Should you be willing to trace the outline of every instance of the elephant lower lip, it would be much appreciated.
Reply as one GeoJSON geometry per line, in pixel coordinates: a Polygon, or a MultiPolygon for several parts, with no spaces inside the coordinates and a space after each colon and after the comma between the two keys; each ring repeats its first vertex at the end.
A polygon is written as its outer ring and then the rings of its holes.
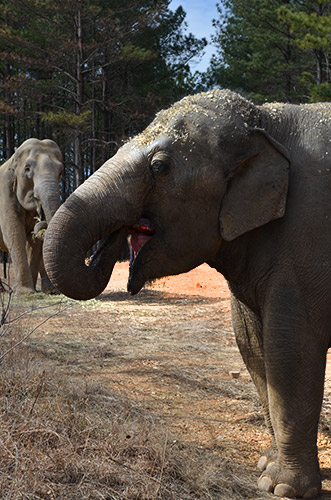
{"type": "Polygon", "coordinates": [[[154,226],[149,219],[141,218],[138,223],[133,226],[129,226],[130,235],[129,239],[130,251],[129,272],[128,291],[133,294],[137,293],[141,289],[142,285],[138,287],[132,287],[132,281],[133,277],[135,260],[142,249],[148,241],[152,239],[155,232],[154,226]]]}

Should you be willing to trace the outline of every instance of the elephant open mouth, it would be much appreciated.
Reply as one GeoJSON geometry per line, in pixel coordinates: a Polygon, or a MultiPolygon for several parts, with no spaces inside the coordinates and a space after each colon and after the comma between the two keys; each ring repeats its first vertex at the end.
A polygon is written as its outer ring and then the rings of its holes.
{"type": "Polygon", "coordinates": [[[135,259],[140,251],[147,242],[152,238],[155,233],[155,229],[154,226],[150,220],[146,218],[141,218],[138,223],[134,225],[129,227],[130,235],[129,239],[130,249],[130,262],[129,267],[131,269],[135,259]]]}
{"type": "MultiPolygon", "coordinates": [[[[135,224],[126,228],[129,232],[130,258],[129,267],[132,271],[133,264],[137,256],[145,244],[151,239],[155,232],[154,226],[150,220],[146,218],[142,218],[135,224]]],[[[94,267],[98,266],[106,250],[107,249],[111,248],[117,236],[118,232],[117,230],[105,238],[103,240],[99,247],[87,261],[86,259],[86,265],[90,267],[94,267]]]]}

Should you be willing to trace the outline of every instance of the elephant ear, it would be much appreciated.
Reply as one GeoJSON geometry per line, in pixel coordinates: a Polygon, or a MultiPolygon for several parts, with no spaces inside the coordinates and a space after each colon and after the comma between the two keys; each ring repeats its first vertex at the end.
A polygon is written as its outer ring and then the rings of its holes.
{"type": "Polygon", "coordinates": [[[272,138],[262,129],[255,129],[249,134],[250,152],[241,161],[230,178],[227,190],[223,199],[220,212],[220,230],[224,240],[230,241],[245,233],[283,216],[285,212],[287,191],[288,190],[289,168],[290,164],[287,151],[284,147],[272,138]]]}
{"type": "Polygon", "coordinates": [[[7,171],[6,176],[5,174],[5,179],[7,182],[11,187],[11,191],[12,191],[16,192],[16,188],[17,182],[16,175],[15,171],[17,163],[15,160],[15,154],[13,154],[10,158],[3,166],[7,171]]]}

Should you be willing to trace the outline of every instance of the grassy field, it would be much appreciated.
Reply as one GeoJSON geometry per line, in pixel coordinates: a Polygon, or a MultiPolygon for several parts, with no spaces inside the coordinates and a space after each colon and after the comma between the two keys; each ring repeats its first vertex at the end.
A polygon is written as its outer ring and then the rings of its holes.
{"type": "MultiPolygon", "coordinates": [[[[36,499],[77,500],[97,499],[118,500],[210,500],[271,499],[272,495],[259,493],[255,486],[258,475],[255,467],[261,450],[269,443],[258,398],[235,345],[229,313],[229,294],[223,281],[214,294],[205,287],[206,277],[190,275],[191,289],[187,284],[179,294],[178,281],[170,287],[166,281],[151,285],[135,297],[129,297],[118,282],[96,299],[84,303],[71,301],[61,296],[45,296],[41,294],[11,299],[7,291],[1,292],[0,369],[0,500],[36,499]],[[236,380],[230,375],[234,369],[240,373],[236,380]]],[[[319,441],[320,453],[326,479],[323,497],[329,498],[328,460],[330,455],[328,392],[319,441]]]]}

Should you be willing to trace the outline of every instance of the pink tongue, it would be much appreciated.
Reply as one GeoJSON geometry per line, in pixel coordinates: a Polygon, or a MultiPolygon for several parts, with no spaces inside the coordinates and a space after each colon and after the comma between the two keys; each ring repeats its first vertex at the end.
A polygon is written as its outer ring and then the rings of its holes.
{"type": "Polygon", "coordinates": [[[141,233],[136,232],[131,235],[130,239],[130,243],[135,255],[136,256],[143,246],[151,237],[152,236],[142,233],[141,233]]]}

